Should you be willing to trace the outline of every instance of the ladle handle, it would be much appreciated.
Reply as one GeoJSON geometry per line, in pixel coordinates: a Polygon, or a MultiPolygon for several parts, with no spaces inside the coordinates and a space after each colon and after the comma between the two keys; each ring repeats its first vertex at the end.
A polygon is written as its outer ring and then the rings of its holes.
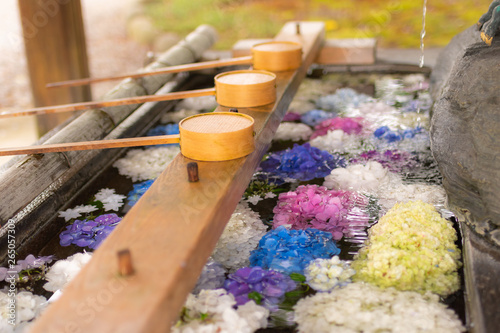
{"type": "Polygon", "coordinates": [[[47,153],[52,152],[59,152],[85,150],[115,148],[132,147],[154,145],[168,144],[180,142],[180,135],[164,135],[162,136],[153,136],[147,137],[129,138],[108,140],[62,143],[40,145],[36,145],[24,147],[0,148],[0,156],[47,153]]]}
{"type": "Polygon", "coordinates": [[[139,78],[149,76],[172,73],[176,73],[188,71],[192,71],[204,69],[243,64],[252,64],[252,56],[246,56],[244,57],[240,57],[221,60],[209,61],[204,62],[180,65],[166,67],[147,72],[136,73],[132,74],[126,74],[117,76],[113,76],[97,78],[88,78],[71,80],[49,83],[45,86],[48,88],[61,87],[68,87],[84,85],[95,83],[130,78],[139,78]]]}
{"type": "Polygon", "coordinates": [[[173,100],[182,99],[190,97],[210,96],[216,94],[215,88],[209,88],[205,89],[202,89],[170,93],[161,95],[148,95],[104,101],[96,101],[76,103],[51,106],[34,108],[16,112],[8,112],[0,113],[0,119],[5,118],[23,116],[47,114],[64,112],[68,112],[89,109],[134,104],[139,104],[147,102],[152,102],[173,100]]]}

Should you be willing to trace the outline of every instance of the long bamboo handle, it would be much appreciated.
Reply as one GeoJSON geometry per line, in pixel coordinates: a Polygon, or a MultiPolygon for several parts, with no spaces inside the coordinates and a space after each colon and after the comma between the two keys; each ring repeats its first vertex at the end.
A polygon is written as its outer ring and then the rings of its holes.
{"type": "Polygon", "coordinates": [[[0,119],[5,118],[23,116],[47,114],[82,110],[86,109],[107,107],[134,104],[139,104],[147,102],[174,100],[192,97],[208,96],[215,95],[215,88],[205,88],[207,89],[202,89],[169,93],[162,95],[148,95],[104,101],[96,101],[76,103],[34,108],[16,112],[6,112],[0,113],[0,119]]]}
{"type": "Polygon", "coordinates": [[[36,145],[24,147],[0,148],[0,156],[4,156],[30,154],[56,152],[73,151],[82,150],[103,149],[114,148],[131,147],[166,144],[175,143],[180,143],[180,135],[164,135],[162,136],[156,136],[107,140],[63,143],[40,145],[36,145]]]}
{"type": "Polygon", "coordinates": [[[96,78],[88,78],[72,80],[50,83],[46,85],[47,88],[62,87],[68,87],[77,86],[100,82],[130,78],[137,78],[162,74],[173,73],[177,73],[187,71],[191,71],[204,69],[243,64],[252,64],[252,56],[246,56],[244,57],[232,58],[223,60],[209,61],[197,63],[172,66],[167,67],[147,72],[145,72],[115,76],[96,78]]]}

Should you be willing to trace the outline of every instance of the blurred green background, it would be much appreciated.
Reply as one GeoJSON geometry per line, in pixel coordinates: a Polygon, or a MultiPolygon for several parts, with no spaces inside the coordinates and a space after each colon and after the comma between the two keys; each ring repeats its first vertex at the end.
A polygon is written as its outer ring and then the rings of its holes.
{"type": "MultiPolygon", "coordinates": [[[[400,1],[384,0],[254,0],[150,0],[145,4],[148,15],[153,18],[158,29],[186,35],[201,24],[209,24],[215,27],[221,36],[215,47],[219,49],[229,49],[237,40],[247,38],[272,38],[281,28],[285,22],[296,20],[313,20],[326,22],[327,38],[359,38],[374,37],[378,38],[378,46],[386,48],[419,48],[424,2],[419,0],[404,0],[400,1]]],[[[490,0],[428,0],[427,5],[425,47],[438,47],[445,46],[453,36],[476,23],[480,16],[487,11],[490,0]]]]}

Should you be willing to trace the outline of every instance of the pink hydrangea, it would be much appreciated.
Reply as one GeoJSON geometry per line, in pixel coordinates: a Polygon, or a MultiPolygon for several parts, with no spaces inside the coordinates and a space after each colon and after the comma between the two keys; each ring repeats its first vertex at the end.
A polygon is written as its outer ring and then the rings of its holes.
{"type": "Polygon", "coordinates": [[[313,228],[331,233],[334,240],[340,240],[344,235],[350,236],[357,230],[367,227],[369,222],[369,215],[359,207],[366,207],[368,203],[365,197],[360,196],[353,192],[346,191],[328,190],[325,186],[311,185],[301,185],[294,191],[280,194],[278,203],[273,210],[274,214],[273,228],[285,225],[297,230],[311,228],[313,228]]]}
{"type": "Polygon", "coordinates": [[[348,134],[359,134],[363,128],[363,123],[362,125],[363,118],[359,117],[353,118],[345,118],[337,117],[335,118],[327,119],[321,122],[319,125],[315,126],[315,131],[310,138],[311,139],[321,136],[326,135],[328,131],[338,130],[342,130],[348,134]]]}

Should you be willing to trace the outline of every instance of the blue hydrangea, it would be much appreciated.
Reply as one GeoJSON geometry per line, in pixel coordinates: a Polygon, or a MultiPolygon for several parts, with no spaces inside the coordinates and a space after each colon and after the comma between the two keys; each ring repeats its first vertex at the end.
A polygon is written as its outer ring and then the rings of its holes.
{"type": "Polygon", "coordinates": [[[153,183],[154,179],[152,180],[148,180],[140,183],[134,184],[133,185],[133,190],[130,191],[127,196],[128,204],[129,206],[133,206],[142,196],[149,188],[153,183]]]}
{"type": "Polygon", "coordinates": [[[300,119],[302,123],[306,124],[310,126],[315,126],[320,124],[324,120],[337,117],[337,113],[328,112],[321,110],[314,109],[307,112],[302,115],[300,119]]]}
{"type": "Polygon", "coordinates": [[[377,138],[382,139],[390,143],[403,140],[404,139],[409,139],[414,138],[416,134],[422,133],[422,127],[409,128],[409,129],[393,131],[387,126],[382,126],[374,131],[374,136],[377,138]]]}
{"type": "Polygon", "coordinates": [[[287,230],[283,225],[265,234],[259,242],[258,248],[250,253],[250,266],[259,266],[265,269],[272,269],[286,274],[297,273],[302,274],[306,266],[313,260],[319,258],[330,258],[340,253],[340,250],[332,239],[331,233],[310,228],[303,230],[287,230]]]}
{"type": "Polygon", "coordinates": [[[88,247],[92,249],[97,249],[105,238],[111,233],[121,220],[122,219],[115,214],[105,214],[99,216],[93,220],[75,220],[73,224],[67,226],[65,230],[60,233],[60,246],[68,246],[72,244],[82,247],[88,247]]]}
{"type": "MultiPolygon", "coordinates": [[[[165,125],[160,125],[153,128],[148,131],[146,135],[149,136],[173,135],[179,134],[179,125],[177,124],[167,124],[165,125]]],[[[153,147],[155,147],[173,145],[180,145],[176,143],[174,144],[157,145],[153,147]]]]}
{"type": "Polygon", "coordinates": [[[289,178],[306,181],[316,178],[322,178],[328,176],[333,169],[346,166],[346,161],[338,155],[333,155],[325,151],[319,149],[315,147],[311,147],[309,143],[301,145],[295,144],[292,148],[270,154],[268,158],[261,163],[260,167],[262,171],[285,178],[289,178]]]}
{"type": "Polygon", "coordinates": [[[337,112],[341,112],[345,111],[350,107],[357,107],[362,104],[373,100],[371,97],[365,94],[360,93],[350,88],[342,88],[337,90],[334,94],[323,96],[318,99],[316,103],[316,106],[321,109],[328,111],[337,112]]]}

